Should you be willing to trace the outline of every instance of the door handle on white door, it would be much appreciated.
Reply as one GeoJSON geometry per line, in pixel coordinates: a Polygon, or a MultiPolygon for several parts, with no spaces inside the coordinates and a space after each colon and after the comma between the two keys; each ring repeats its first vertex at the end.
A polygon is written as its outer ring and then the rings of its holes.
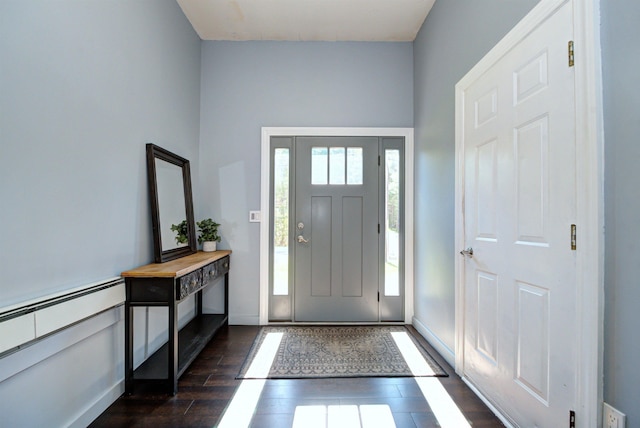
{"type": "Polygon", "coordinates": [[[460,254],[467,257],[472,258],[473,254],[473,249],[472,247],[468,247],[467,249],[460,251],[460,254]]]}
{"type": "Polygon", "coordinates": [[[297,238],[298,243],[308,243],[309,241],[302,236],[303,235],[298,235],[297,238]]]}

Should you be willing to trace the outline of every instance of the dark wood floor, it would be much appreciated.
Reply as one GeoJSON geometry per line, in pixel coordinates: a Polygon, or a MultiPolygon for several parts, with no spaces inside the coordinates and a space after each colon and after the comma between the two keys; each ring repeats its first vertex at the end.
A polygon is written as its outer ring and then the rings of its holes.
{"type": "MultiPolygon", "coordinates": [[[[196,359],[179,381],[179,392],[175,396],[149,391],[137,391],[130,396],[122,396],[92,423],[91,427],[212,427],[218,424],[223,413],[241,382],[235,378],[259,328],[255,326],[230,326],[222,329],[196,359]]],[[[344,379],[267,380],[251,422],[251,427],[266,427],[271,428],[292,427],[296,405],[344,405],[387,404],[391,410],[396,427],[436,427],[440,426],[414,378],[358,378],[344,379]]],[[[449,373],[449,377],[438,379],[455,402],[472,427],[503,427],[500,422],[460,379],[449,365],[416,333],[424,345],[445,369],[449,373]]]]}

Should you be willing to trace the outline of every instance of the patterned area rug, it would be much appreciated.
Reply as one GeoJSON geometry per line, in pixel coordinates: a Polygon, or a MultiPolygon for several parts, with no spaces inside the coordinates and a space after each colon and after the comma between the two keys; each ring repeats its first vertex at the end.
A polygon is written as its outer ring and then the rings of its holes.
{"type": "Polygon", "coordinates": [[[280,332],[284,333],[269,373],[265,378],[275,379],[298,378],[365,377],[410,377],[414,376],[392,336],[393,332],[405,332],[434,373],[421,376],[448,376],[444,370],[420,344],[405,326],[298,326],[274,327],[268,326],[260,330],[237,378],[241,379],[250,378],[246,374],[257,352],[268,333],[280,332]]]}

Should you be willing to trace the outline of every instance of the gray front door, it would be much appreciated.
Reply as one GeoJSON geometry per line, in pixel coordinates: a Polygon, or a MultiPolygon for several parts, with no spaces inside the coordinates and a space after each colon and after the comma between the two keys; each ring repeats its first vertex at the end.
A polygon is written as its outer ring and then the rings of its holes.
{"type": "Polygon", "coordinates": [[[296,137],[294,243],[295,247],[294,316],[295,321],[340,322],[378,322],[378,278],[379,274],[378,251],[378,137],[296,137]]]}

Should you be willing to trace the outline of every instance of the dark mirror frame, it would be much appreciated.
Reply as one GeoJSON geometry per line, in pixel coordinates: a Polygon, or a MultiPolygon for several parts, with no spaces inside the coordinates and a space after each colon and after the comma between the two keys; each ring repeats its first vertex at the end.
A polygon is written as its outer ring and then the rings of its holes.
{"type": "Polygon", "coordinates": [[[188,160],[177,155],[156,145],[150,143],[146,145],[147,168],[153,232],[154,244],[154,258],[156,263],[161,263],[189,255],[197,252],[196,239],[191,182],[190,175],[190,165],[188,160]],[[160,159],[176,165],[182,169],[186,217],[188,228],[188,245],[163,251],[161,234],[156,167],[155,159],[160,159]]]}

